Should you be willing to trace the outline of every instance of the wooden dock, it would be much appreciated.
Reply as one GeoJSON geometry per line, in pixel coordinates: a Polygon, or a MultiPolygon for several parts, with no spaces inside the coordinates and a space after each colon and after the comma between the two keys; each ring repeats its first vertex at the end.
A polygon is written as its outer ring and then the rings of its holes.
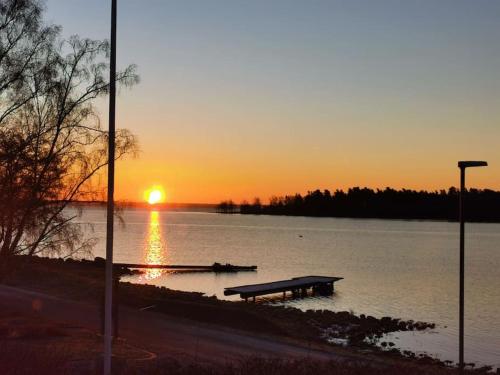
{"type": "Polygon", "coordinates": [[[123,263],[114,263],[114,266],[123,268],[142,269],[158,269],[185,270],[201,271],[214,272],[228,272],[249,271],[253,271],[257,270],[257,266],[240,266],[228,264],[215,263],[211,265],[177,265],[155,264],[145,264],[123,263]]]}
{"type": "Polygon", "coordinates": [[[285,298],[287,292],[292,292],[292,296],[306,296],[309,289],[312,289],[313,294],[318,293],[322,295],[331,295],[334,290],[334,282],[344,279],[341,277],[309,276],[304,277],[298,277],[286,280],[265,283],[240,286],[225,288],[224,295],[228,296],[238,294],[246,300],[251,296],[255,302],[255,297],[269,294],[282,293],[285,298]]]}

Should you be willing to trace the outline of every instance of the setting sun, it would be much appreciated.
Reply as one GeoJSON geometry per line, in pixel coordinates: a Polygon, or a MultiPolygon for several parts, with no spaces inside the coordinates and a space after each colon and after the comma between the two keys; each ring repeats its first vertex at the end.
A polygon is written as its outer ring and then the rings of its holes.
{"type": "Polygon", "coordinates": [[[163,202],[164,200],[164,193],[162,188],[157,186],[155,186],[145,191],[145,199],[148,203],[152,205],[163,202]]]}

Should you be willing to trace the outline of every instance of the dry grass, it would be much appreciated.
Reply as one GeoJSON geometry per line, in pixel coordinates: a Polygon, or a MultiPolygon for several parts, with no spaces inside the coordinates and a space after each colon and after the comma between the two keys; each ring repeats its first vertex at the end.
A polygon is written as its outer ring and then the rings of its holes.
{"type": "MultiPolygon", "coordinates": [[[[457,374],[457,370],[435,367],[420,367],[408,365],[398,365],[384,368],[351,363],[322,362],[307,360],[291,360],[248,358],[240,362],[223,365],[214,365],[202,364],[186,361],[167,360],[143,362],[129,361],[122,358],[113,360],[113,373],[123,375],[155,374],[160,375],[271,375],[317,375],[321,374],[342,375],[420,375],[424,374],[433,375],[448,375],[457,374]]],[[[102,367],[102,362],[97,359],[90,361],[80,361],[70,360],[68,353],[63,350],[55,351],[50,348],[30,348],[20,345],[16,347],[11,346],[0,352],[0,373],[4,375],[51,374],[65,375],[74,374],[100,374],[102,367]]],[[[467,374],[485,374],[485,371],[467,371],[467,374]]]]}
{"type": "MultiPolygon", "coordinates": [[[[64,374],[97,374],[101,368],[102,347],[103,339],[94,332],[81,328],[50,321],[41,318],[35,314],[21,314],[15,311],[0,310],[0,375],[64,374]]],[[[150,353],[138,348],[132,347],[122,340],[118,340],[114,346],[114,354],[117,363],[135,362],[152,357],[150,353]]]]}
{"type": "MultiPolygon", "coordinates": [[[[256,358],[246,358],[237,363],[232,363],[224,365],[206,365],[168,360],[169,361],[157,361],[137,367],[130,366],[126,368],[122,367],[117,374],[132,375],[144,374],[171,375],[254,375],[321,375],[325,374],[334,375],[449,375],[458,374],[458,369],[433,366],[426,366],[411,364],[396,364],[382,367],[352,362],[348,363],[314,361],[309,359],[291,360],[256,358]]],[[[491,369],[486,367],[479,369],[466,369],[465,374],[470,375],[491,374],[491,369]]]]}

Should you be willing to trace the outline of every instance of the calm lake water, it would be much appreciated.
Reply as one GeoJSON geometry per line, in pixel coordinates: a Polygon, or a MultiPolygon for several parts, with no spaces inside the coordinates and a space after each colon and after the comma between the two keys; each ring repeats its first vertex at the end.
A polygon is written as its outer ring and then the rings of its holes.
{"type": "MultiPolygon", "coordinates": [[[[243,265],[258,265],[258,271],[216,275],[212,273],[170,273],[159,270],[150,270],[145,275],[129,278],[133,282],[166,286],[173,289],[201,292],[221,298],[234,299],[222,296],[224,287],[263,282],[305,275],[340,276],[346,278],[336,284],[336,293],[331,297],[314,297],[303,299],[275,299],[268,302],[281,303],[303,309],[350,310],[379,317],[388,316],[433,322],[439,326],[431,332],[419,333],[395,333],[389,338],[401,348],[425,353],[457,362],[458,335],[458,223],[439,222],[235,215],[224,215],[212,213],[159,211],[140,209],[128,209],[123,212],[124,225],[116,224],[115,241],[115,262],[124,262],[210,265],[215,262],[243,265]]],[[[465,344],[466,362],[476,362],[500,367],[500,224],[466,224],[466,339],[465,344]]],[[[104,256],[105,210],[100,208],[85,209],[82,221],[94,224],[94,231],[91,235],[101,239],[93,254],[104,256]]]]}

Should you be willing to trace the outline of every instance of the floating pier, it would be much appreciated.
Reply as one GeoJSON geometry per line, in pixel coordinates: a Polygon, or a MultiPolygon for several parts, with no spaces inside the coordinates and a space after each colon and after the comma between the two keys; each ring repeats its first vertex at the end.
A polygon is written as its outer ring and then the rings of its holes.
{"type": "Polygon", "coordinates": [[[251,297],[252,297],[255,302],[255,297],[265,295],[278,293],[282,292],[284,297],[286,296],[286,292],[292,292],[293,297],[302,296],[307,296],[308,289],[312,289],[313,294],[317,293],[323,295],[329,295],[333,294],[335,282],[344,279],[341,277],[312,276],[305,276],[303,277],[298,277],[287,280],[276,281],[267,283],[255,284],[240,286],[225,288],[224,293],[227,296],[239,294],[241,299],[242,298],[246,300],[251,297]]]}
{"type": "Polygon", "coordinates": [[[234,265],[227,263],[228,264],[215,263],[211,265],[177,265],[155,264],[144,264],[122,263],[114,263],[114,266],[122,268],[147,269],[161,269],[184,270],[202,271],[213,272],[228,272],[249,271],[253,271],[257,270],[257,266],[240,266],[234,265]]]}

